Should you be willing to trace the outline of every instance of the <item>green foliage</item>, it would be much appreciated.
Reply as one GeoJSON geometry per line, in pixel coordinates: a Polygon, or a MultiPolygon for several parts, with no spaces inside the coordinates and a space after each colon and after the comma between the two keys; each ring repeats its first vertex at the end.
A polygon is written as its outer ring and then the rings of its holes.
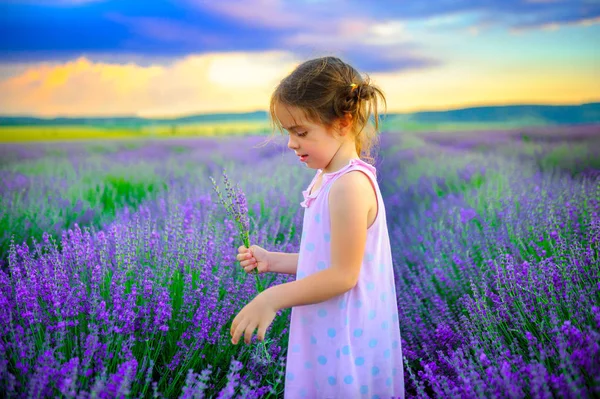
{"type": "Polygon", "coordinates": [[[89,182],[89,188],[82,193],[82,199],[89,203],[91,208],[96,208],[99,206],[103,213],[107,214],[114,215],[116,210],[120,209],[126,206],[136,207],[147,199],[156,197],[156,193],[167,191],[168,188],[166,183],[157,177],[151,178],[128,178],[116,175],[107,175],[99,182],[95,183],[89,182]]]}
{"type": "Polygon", "coordinates": [[[561,169],[570,171],[574,175],[578,174],[585,170],[592,169],[600,170],[600,155],[596,152],[600,144],[588,143],[574,143],[564,142],[554,146],[544,155],[538,160],[540,167],[544,170],[561,169]]]}

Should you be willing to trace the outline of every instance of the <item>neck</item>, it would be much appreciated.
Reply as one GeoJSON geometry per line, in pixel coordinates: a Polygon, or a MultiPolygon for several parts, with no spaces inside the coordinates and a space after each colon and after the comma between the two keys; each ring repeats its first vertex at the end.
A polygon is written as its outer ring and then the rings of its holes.
{"type": "Polygon", "coordinates": [[[323,173],[332,173],[337,171],[344,167],[348,164],[351,159],[360,159],[356,151],[355,143],[350,141],[344,141],[340,146],[332,158],[329,164],[323,169],[323,173]]]}

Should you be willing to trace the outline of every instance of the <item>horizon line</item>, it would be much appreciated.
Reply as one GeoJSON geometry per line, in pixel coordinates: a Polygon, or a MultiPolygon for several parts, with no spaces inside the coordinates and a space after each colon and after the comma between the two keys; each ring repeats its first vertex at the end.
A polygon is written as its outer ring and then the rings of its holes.
{"type": "MultiPolygon", "coordinates": [[[[165,115],[145,116],[137,114],[87,115],[64,115],[46,116],[31,114],[5,114],[0,111],[0,118],[29,118],[46,120],[57,119],[96,119],[119,118],[133,118],[151,120],[171,120],[203,115],[218,115],[233,114],[237,115],[263,112],[268,114],[268,109],[255,109],[246,111],[224,111],[196,112],[174,115],[165,115]]],[[[458,105],[447,108],[420,108],[412,110],[403,110],[389,111],[385,113],[380,113],[380,116],[385,115],[404,115],[429,112],[441,112],[456,111],[466,109],[500,107],[523,106],[541,106],[550,107],[573,106],[581,106],[595,104],[600,104],[600,96],[599,98],[581,102],[543,103],[534,103],[530,102],[524,103],[477,103],[458,105]]]]}

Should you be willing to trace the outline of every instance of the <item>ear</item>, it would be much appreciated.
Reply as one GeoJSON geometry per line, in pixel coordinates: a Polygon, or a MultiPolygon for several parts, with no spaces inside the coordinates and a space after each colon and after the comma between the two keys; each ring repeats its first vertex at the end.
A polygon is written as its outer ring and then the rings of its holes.
{"type": "Polygon", "coordinates": [[[339,130],[339,134],[343,136],[344,136],[349,133],[353,123],[352,118],[352,114],[350,113],[346,113],[344,117],[339,118],[338,124],[339,130]]]}

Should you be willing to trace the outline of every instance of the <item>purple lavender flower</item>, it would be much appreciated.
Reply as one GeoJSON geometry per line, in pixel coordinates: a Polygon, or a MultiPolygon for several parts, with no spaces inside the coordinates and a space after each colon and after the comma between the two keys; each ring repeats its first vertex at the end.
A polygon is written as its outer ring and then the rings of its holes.
{"type": "MultiPolygon", "coordinates": [[[[242,190],[238,187],[236,192],[232,186],[224,170],[223,175],[227,196],[224,198],[215,180],[211,176],[210,179],[221,203],[225,208],[229,216],[235,221],[238,228],[240,237],[244,245],[248,248],[250,247],[249,234],[249,229],[248,210],[246,198],[242,190]]],[[[257,291],[261,292],[265,290],[258,275],[258,270],[254,269],[257,291]]]]}

